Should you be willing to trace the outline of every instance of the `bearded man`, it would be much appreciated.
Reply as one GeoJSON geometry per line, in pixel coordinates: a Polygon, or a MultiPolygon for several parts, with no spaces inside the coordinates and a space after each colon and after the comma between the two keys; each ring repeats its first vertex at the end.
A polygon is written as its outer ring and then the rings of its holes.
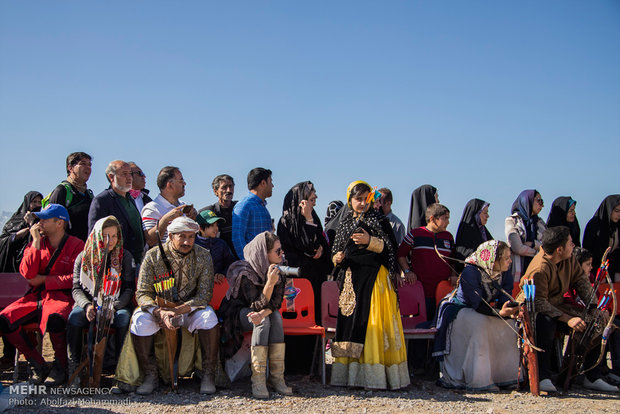
{"type": "Polygon", "coordinates": [[[209,251],[194,244],[200,226],[193,220],[184,216],[174,218],[167,228],[169,238],[165,243],[149,250],[146,254],[139,273],[136,297],[139,308],[134,312],[130,327],[131,337],[140,369],[144,374],[144,380],[136,390],[136,394],[147,395],[157,388],[159,380],[156,360],[154,350],[155,334],[163,327],[167,329],[174,330],[184,327],[191,333],[197,333],[202,351],[203,376],[200,389],[202,394],[211,394],[215,392],[215,374],[219,351],[219,329],[217,317],[214,311],[209,305],[212,295],[214,279],[213,263],[209,251]],[[176,307],[159,307],[158,296],[174,302],[176,307]]]}
{"type": "Polygon", "coordinates": [[[137,267],[141,261],[145,244],[145,235],[140,214],[129,191],[132,187],[132,178],[131,167],[126,161],[116,160],[109,163],[105,171],[110,187],[96,196],[91,203],[88,218],[88,229],[89,235],[98,220],[112,215],[120,222],[122,233],[123,247],[131,252],[137,267]]]}

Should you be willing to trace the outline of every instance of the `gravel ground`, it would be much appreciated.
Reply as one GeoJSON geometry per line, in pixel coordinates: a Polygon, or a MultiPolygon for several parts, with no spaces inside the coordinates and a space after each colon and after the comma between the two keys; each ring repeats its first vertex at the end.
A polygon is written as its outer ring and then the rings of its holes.
{"type": "Polygon", "coordinates": [[[198,393],[199,383],[191,379],[181,379],[178,395],[163,386],[151,396],[140,396],[133,393],[121,395],[83,396],[72,397],[56,395],[33,397],[23,400],[31,405],[14,407],[10,412],[15,413],[30,412],[51,413],[71,411],[89,413],[102,413],[107,412],[152,414],[175,413],[196,413],[221,411],[271,413],[314,413],[333,412],[356,413],[396,413],[417,411],[432,413],[511,413],[519,412],[536,413],[620,413],[620,394],[601,394],[588,391],[576,386],[567,394],[535,397],[526,392],[519,391],[492,393],[453,391],[438,387],[431,381],[417,380],[406,389],[397,391],[369,391],[321,385],[316,378],[294,376],[288,378],[289,385],[294,387],[296,396],[286,397],[275,394],[271,399],[263,401],[253,400],[248,379],[236,383],[232,389],[221,389],[213,396],[206,397],[198,393]]]}
{"type": "MultiPolygon", "coordinates": [[[[620,393],[608,394],[592,392],[576,385],[566,394],[562,394],[536,397],[524,391],[503,391],[495,393],[456,391],[439,387],[431,380],[416,378],[408,388],[396,391],[369,391],[321,385],[320,379],[306,376],[287,376],[287,382],[295,390],[295,396],[286,397],[275,394],[268,400],[260,401],[252,398],[249,379],[238,380],[231,389],[219,389],[213,397],[198,394],[199,383],[192,379],[180,378],[178,395],[163,385],[150,396],[140,396],[133,393],[121,395],[84,395],[76,396],[54,395],[50,389],[47,396],[32,396],[22,401],[23,405],[14,407],[9,413],[59,413],[67,411],[96,414],[104,413],[157,414],[171,413],[238,412],[279,413],[408,413],[413,411],[428,413],[548,413],[620,413],[620,393]]],[[[0,373],[0,379],[6,388],[11,384],[13,369],[0,373]]],[[[102,378],[102,388],[109,389],[114,383],[112,377],[102,378]]],[[[44,340],[44,355],[48,361],[52,359],[51,348],[44,340]]],[[[22,361],[20,380],[26,380],[26,361],[22,361]]]]}

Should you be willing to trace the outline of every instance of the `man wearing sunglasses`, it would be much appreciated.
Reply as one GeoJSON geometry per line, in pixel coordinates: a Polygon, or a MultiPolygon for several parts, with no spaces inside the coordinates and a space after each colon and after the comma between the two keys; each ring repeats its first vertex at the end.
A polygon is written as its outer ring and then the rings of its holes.
{"type": "Polygon", "coordinates": [[[128,191],[134,200],[137,208],[141,213],[143,206],[152,201],[152,199],[149,195],[149,190],[145,188],[146,182],[146,176],[140,167],[139,167],[135,162],[131,161],[128,163],[131,169],[132,181],[132,188],[128,191]]]}

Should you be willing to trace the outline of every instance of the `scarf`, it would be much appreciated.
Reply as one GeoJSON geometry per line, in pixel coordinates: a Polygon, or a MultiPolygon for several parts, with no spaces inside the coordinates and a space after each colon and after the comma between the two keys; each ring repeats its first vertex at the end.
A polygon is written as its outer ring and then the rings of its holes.
{"type": "Polygon", "coordinates": [[[229,284],[229,288],[226,294],[226,298],[229,299],[238,297],[241,281],[245,277],[256,286],[263,286],[266,282],[267,272],[269,268],[268,251],[266,241],[266,236],[269,232],[266,231],[259,234],[249,243],[243,249],[245,260],[240,260],[233,263],[229,268],[226,277],[229,284]]]}
{"type": "Polygon", "coordinates": [[[580,246],[580,237],[581,233],[579,224],[577,218],[572,222],[568,222],[566,218],[568,210],[572,205],[576,205],[576,201],[569,196],[555,198],[553,203],[546,223],[548,228],[560,226],[565,226],[569,228],[572,239],[576,246],[580,246]]]}
{"type": "Polygon", "coordinates": [[[334,200],[329,203],[327,209],[326,214],[324,220],[324,225],[327,226],[333,218],[337,215],[338,211],[342,208],[344,204],[343,202],[338,200],[334,200]]]}
{"type": "Polygon", "coordinates": [[[2,237],[5,237],[17,232],[23,228],[27,227],[27,223],[24,221],[24,217],[27,212],[30,211],[30,203],[37,197],[43,198],[42,194],[36,191],[30,191],[25,195],[22,203],[15,213],[11,216],[4,226],[3,228],[2,237]]]}
{"type": "Polygon", "coordinates": [[[382,239],[384,243],[384,252],[387,252],[387,268],[391,275],[395,275],[397,271],[396,254],[395,255],[396,242],[388,220],[383,214],[374,209],[372,205],[374,200],[370,204],[367,211],[361,214],[357,217],[354,217],[354,212],[351,206],[351,191],[354,186],[363,182],[371,188],[365,181],[354,181],[349,186],[347,192],[347,206],[342,208],[342,214],[332,249],[332,252],[346,251],[347,243],[352,242],[351,237],[354,231],[363,223],[370,229],[369,235],[382,239]]]}
{"type": "Polygon", "coordinates": [[[533,190],[526,190],[522,191],[514,202],[511,209],[512,215],[517,214],[522,219],[525,229],[525,241],[535,241],[537,234],[537,224],[539,217],[536,215],[532,216],[531,214],[535,196],[537,192],[534,188],[533,190]]]}
{"type": "Polygon", "coordinates": [[[495,240],[491,240],[483,243],[477,248],[475,252],[470,255],[465,261],[472,264],[477,265],[480,270],[482,285],[487,296],[484,300],[487,300],[493,296],[497,289],[493,286],[493,282],[501,279],[501,271],[492,270],[497,258],[497,250],[499,242],[495,240]]]}
{"type": "MultiPolygon", "coordinates": [[[[319,244],[314,234],[308,235],[305,224],[307,219],[302,215],[300,204],[302,200],[307,200],[311,193],[315,191],[312,182],[306,181],[297,184],[291,188],[284,198],[283,207],[283,214],[279,222],[291,233],[291,240],[297,250],[301,251],[318,248],[319,244]]],[[[312,215],[314,222],[319,228],[322,233],[322,228],[319,218],[313,208],[312,215]]]]}
{"type": "Polygon", "coordinates": [[[422,185],[413,191],[411,197],[410,209],[408,223],[408,231],[415,228],[426,226],[426,210],[428,206],[436,202],[437,189],[430,185],[422,185]]]}
{"type": "MultiPolygon", "coordinates": [[[[109,266],[109,271],[113,278],[120,278],[122,268],[122,255],[123,249],[122,234],[119,222],[114,216],[108,216],[97,221],[87,239],[83,252],[82,261],[80,267],[80,275],[79,282],[83,289],[93,296],[96,284],[100,274],[102,265],[109,266]],[[105,254],[106,244],[103,235],[103,224],[108,220],[112,221],[117,228],[118,234],[118,240],[116,245],[108,255],[108,263],[102,263],[105,254]]],[[[120,293],[120,288],[116,294],[120,293]]]]}

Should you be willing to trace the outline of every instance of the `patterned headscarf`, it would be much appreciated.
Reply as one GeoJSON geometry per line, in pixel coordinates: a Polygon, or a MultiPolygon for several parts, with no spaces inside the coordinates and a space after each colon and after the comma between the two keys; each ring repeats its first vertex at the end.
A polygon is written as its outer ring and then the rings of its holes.
{"type": "Polygon", "coordinates": [[[501,275],[501,271],[493,270],[494,263],[497,259],[497,252],[499,244],[499,241],[495,240],[491,240],[483,243],[478,247],[476,251],[469,256],[465,261],[478,266],[482,268],[485,271],[481,273],[483,281],[489,283],[493,280],[497,280],[501,275]]]}
{"type": "Polygon", "coordinates": [[[109,254],[109,268],[111,275],[120,275],[121,273],[123,244],[120,223],[113,215],[97,220],[87,240],[84,248],[80,272],[80,283],[82,287],[92,295],[95,289],[96,279],[99,275],[105,253],[106,245],[103,235],[104,223],[107,224],[106,228],[113,226],[117,228],[118,236],[117,244],[109,254]]]}
{"type": "MultiPolygon", "coordinates": [[[[358,217],[354,217],[351,205],[351,192],[354,187],[359,184],[365,184],[369,188],[371,192],[370,196],[374,197],[372,188],[369,184],[364,181],[354,181],[347,187],[347,206],[342,208],[346,210],[340,221],[334,241],[332,252],[344,251],[353,233],[358,226],[360,221],[364,223],[371,229],[371,236],[380,238],[384,241],[384,245],[387,250],[388,263],[387,264],[388,271],[393,275],[397,273],[396,250],[396,242],[392,231],[386,217],[371,206],[369,206],[368,210],[358,217]]],[[[373,198],[371,203],[377,199],[373,198]]],[[[376,191],[374,193],[381,194],[376,191]]]]}

